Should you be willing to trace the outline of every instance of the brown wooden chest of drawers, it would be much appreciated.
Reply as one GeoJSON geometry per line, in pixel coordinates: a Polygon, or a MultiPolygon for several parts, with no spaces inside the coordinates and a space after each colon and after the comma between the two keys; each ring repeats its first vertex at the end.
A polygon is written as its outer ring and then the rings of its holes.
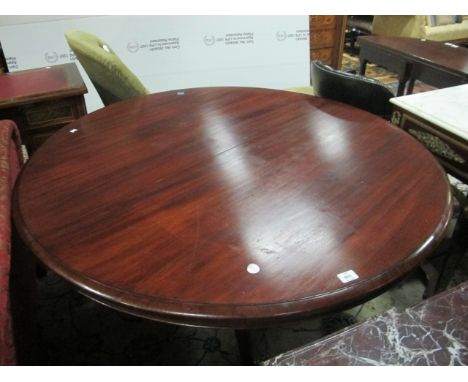
{"type": "Polygon", "coordinates": [[[26,146],[29,153],[33,152],[50,136],[60,128],[86,114],[86,108],[83,95],[88,92],[75,64],[71,63],[62,65],[15,72],[0,76],[0,119],[10,119],[16,122],[20,130],[22,141],[26,146]]]}
{"type": "Polygon", "coordinates": [[[341,65],[341,61],[344,44],[344,38],[346,23],[346,16],[326,15],[311,15],[309,17],[310,39],[310,60],[319,60],[335,68],[339,69],[341,65]]]}

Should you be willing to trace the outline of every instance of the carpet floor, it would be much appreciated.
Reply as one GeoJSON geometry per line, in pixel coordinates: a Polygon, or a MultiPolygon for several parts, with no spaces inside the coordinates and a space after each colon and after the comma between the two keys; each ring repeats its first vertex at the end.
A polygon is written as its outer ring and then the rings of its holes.
{"type": "MultiPolygon", "coordinates": [[[[38,343],[40,351],[37,355],[35,365],[190,365],[240,365],[241,361],[234,331],[230,329],[218,329],[187,327],[165,324],[135,317],[121,313],[97,303],[78,293],[59,277],[50,272],[39,281],[38,326],[38,343]]],[[[251,348],[253,357],[257,363],[323,337],[352,324],[366,319],[394,307],[400,310],[413,305],[423,300],[424,284],[422,274],[416,271],[381,295],[363,304],[343,312],[333,315],[286,323],[273,327],[251,331],[251,348]]],[[[468,262],[465,258],[464,265],[458,268],[449,285],[456,285],[468,279],[468,262]]]]}
{"type": "MultiPolygon", "coordinates": [[[[398,85],[398,77],[396,73],[389,71],[383,67],[376,65],[377,64],[368,63],[366,66],[365,76],[375,79],[381,82],[390,88],[395,95],[398,85]]],[[[341,66],[341,70],[348,71],[359,72],[359,56],[350,54],[345,51],[343,55],[341,66]]],[[[419,81],[416,81],[413,91],[413,94],[430,90],[434,90],[435,88],[429,85],[423,83],[419,81]]]]}

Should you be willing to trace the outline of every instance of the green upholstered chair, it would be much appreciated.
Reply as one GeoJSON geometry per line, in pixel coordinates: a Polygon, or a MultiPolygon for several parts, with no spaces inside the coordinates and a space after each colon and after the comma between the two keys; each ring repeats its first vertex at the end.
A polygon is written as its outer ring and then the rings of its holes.
{"type": "Polygon", "coordinates": [[[149,92],[141,82],[120,59],[109,46],[106,42],[95,36],[86,32],[74,30],[70,30],[65,33],[66,40],[91,80],[105,106],[119,101],[148,94],[149,92]]]}

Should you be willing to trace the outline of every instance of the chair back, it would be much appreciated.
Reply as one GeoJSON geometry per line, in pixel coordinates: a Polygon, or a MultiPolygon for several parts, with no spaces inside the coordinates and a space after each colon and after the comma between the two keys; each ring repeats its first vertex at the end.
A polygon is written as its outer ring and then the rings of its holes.
{"type": "Polygon", "coordinates": [[[390,120],[393,108],[389,101],[394,95],[391,90],[380,82],[376,80],[362,76],[336,70],[318,61],[313,61],[311,64],[312,84],[316,95],[345,103],[370,112],[386,119],[390,120]]]}
{"type": "Polygon", "coordinates": [[[66,40],[95,87],[101,99],[106,106],[119,101],[147,94],[150,93],[135,75],[120,59],[105,41],[89,33],[75,30],[70,30],[65,33],[66,40]]]}

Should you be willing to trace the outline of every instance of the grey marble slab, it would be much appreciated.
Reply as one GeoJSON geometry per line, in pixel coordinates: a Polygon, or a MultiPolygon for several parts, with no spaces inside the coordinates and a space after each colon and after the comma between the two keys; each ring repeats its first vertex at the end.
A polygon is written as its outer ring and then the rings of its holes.
{"type": "Polygon", "coordinates": [[[267,360],[262,364],[271,366],[280,365],[468,365],[468,281],[455,288],[437,295],[401,312],[392,309],[380,315],[324,338],[314,343],[267,360]]]}

